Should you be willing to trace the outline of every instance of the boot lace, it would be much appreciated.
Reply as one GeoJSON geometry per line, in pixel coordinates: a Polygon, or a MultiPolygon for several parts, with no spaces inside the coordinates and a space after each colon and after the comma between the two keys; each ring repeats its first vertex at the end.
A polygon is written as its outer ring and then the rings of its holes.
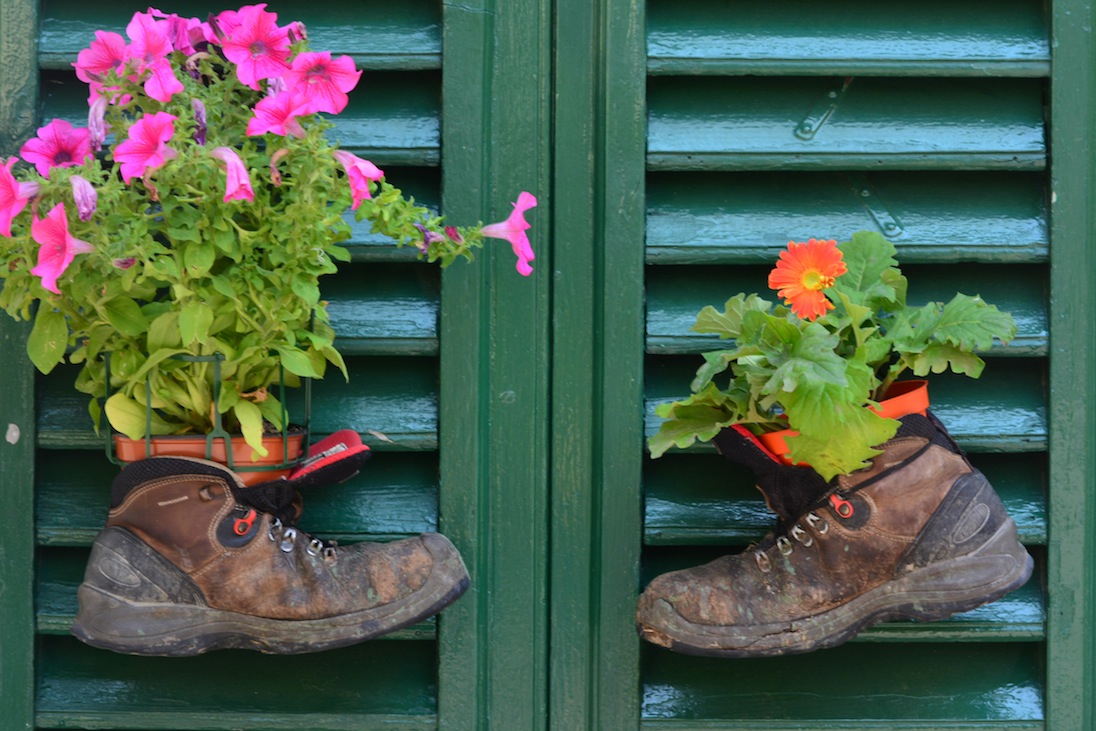
{"type": "Polygon", "coordinates": [[[287,553],[294,551],[298,545],[303,545],[306,553],[310,556],[322,556],[324,561],[329,564],[334,564],[337,560],[336,541],[324,541],[301,531],[295,527],[285,525],[281,519],[274,517],[267,532],[269,540],[278,544],[281,551],[287,553]]]}
{"type": "MultiPolygon", "coordinates": [[[[815,539],[811,532],[804,528],[801,523],[797,522],[792,526],[787,535],[779,535],[775,540],[775,546],[782,555],[789,556],[793,553],[796,542],[805,547],[813,546],[815,539]]],[[[828,532],[829,526],[825,519],[811,510],[804,518],[805,523],[819,535],[824,535],[828,532]]],[[[760,547],[753,552],[754,559],[759,570],[764,573],[772,571],[772,562],[765,550],[760,547]]]]}

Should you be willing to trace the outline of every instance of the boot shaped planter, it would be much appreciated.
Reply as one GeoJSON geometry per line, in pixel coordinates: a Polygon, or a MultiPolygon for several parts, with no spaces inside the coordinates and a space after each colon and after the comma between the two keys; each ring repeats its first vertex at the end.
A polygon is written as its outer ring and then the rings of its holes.
{"type": "Polygon", "coordinates": [[[779,519],[776,530],[740,554],[723,557],[701,567],[667,573],[653,580],[639,599],[637,623],[640,634],[649,641],[683,653],[725,657],[746,657],[802,653],[843,643],[867,627],[892,619],[938,620],[994,600],[1023,585],[1030,576],[1034,562],[1017,539],[1015,525],[985,477],[972,466],[932,412],[902,416],[900,429],[865,469],[826,481],[809,467],[788,465],[744,429],[727,428],[713,440],[726,458],[753,468],[758,486],[779,519]]]}
{"type": "MultiPolygon", "coordinates": [[[[154,457],[127,465],[113,482],[112,505],[105,528],[94,541],[84,580],[78,590],[79,610],[71,632],[87,644],[123,653],[183,657],[221,648],[241,648],[281,654],[312,652],[353,644],[417,623],[455,601],[468,586],[468,576],[458,552],[445,537],[432,533],[389,543],[364,543],[338,547],[307,535],[288,523],[299,511],[293,480],[276,480],[264,486],[244,487],[235,473],[220,465],[195,458],[154,457]]],[[[323,450],[293,476],[302,484],[347,478],[356,467],[355,460],[339,459],[323,450]]]]}

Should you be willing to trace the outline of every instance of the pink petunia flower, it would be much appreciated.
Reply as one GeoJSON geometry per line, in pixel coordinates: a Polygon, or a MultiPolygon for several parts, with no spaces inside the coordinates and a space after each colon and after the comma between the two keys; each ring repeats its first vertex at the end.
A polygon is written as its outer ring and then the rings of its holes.
{"type": "Polygon", "coordinates": [[[58,279],[72,262],[77,254],[91,252],[94,248],[86,242],[75,238],[69,234],[66,214],[63,204],[57,204],[49,213],[45,219],[34,218],[32,222],[32,238],[40,244],[37,265],[30,270],[32,274],[41,278],[43,288],[60,295],[57,285],[58,279]]]}
{"type": "Polygon", "coordinates": [[[236,151],[228,147],[218,147],[211,151],[211,155],[226,164],[226,190],[223,201],[228,202],[232,200],[243,200],[254,201],[254,195],[248,171],[236,151]]]}
{"type": "Polygon", "coordinates": [[[81,50],[78,54],[77,61],[73,63],[77,77],[82,81],[89,84],[100,81],[109,71],[119,71],[125,64],[128,59],[128,51],[125,39],[118,33],[108,31],[96,30],[94,39],[88,48],[81,50]]]}
{"type": "Polygon", "coordinates": [[[67,167],[81,165],[92,155],[90,144],[90,134],[88,128],[75,128],[67,121],[55,119],[47,125],[38,129],[37,136],[26,142],[20,150],[20,155],[26,162],[34,164],[40,175],[48,178],[52,167],[67,167]]]}
{"type": "Polygon", "coordinates": [[[246,132],[250,136],[258,136],[268,132],[283,136],[304,137],[305,131],[297,120],[298,116],[306,113],[306,105],[301,98],[287,90],[277,94],[263,98],[254,106],[254,115],[248,123],[246,132]]]}
{"type": "Polygon", "coordinates": [[[517,271],[524,276],[529,276],[533,270],[529,263],[535,259],[526,231],[531,225],[525,221],[524,212],[537,205],[537,200],[532,194],[523,191],[514,204],[514,208],[510,216],[504,221],[484,226],[481,231],[484,236],[509,240],[514,253],[518,259],[516,266],[517,271]]]}
{"type": "Polygon", "coordinates": [[[128,138],[116,146],[113,153],[115,161],[120,162],[123,179],[127,184],[134,178],[144,176],[147,169],[159,168],[169,159],[173,158],[177,155],[176,151],[166,145],[174,133],[173,123],[178,117],[164,112],[158,112],[151,115],[146,115],[130,126],[128,138]]]}
{"type": "Polygon", "coordinates": [[[171,27],[167,21],[155,19],[151,13],[139,13],[134,14],[126,29],[127,34],[132,41],[129,47],[130,57],[139,61],[138,74],[150,73],[144,84],[145,91],[154,99],[163,103],[168,102],[174,94],[183,91],[184,87],[175,74],[175,69],[167,58],[173,49],[171,38],[171,27]]]}
{"type": "Polygon", "coordinates": [[[8,237],[12,236],[11,226],[13,220],[23,209],[31,198],[37,195],[39,188],[38,184],[33,182],[19,183],[12,174],[10,170],[18,159],[11,156],[0,168],[0,233],[8,237]]]}
{"type": "Polygon", "coordinates": [[[97,205],[97,192],[90,182],[79,175],[72,175],[70,178],[74,199],[80,220],[86,222],[90,220],[96,209],[97,205]]]}
{"type": "Polygon", "coordinates": [[[347,106],[349,100],[348,92],[354,89],[361,75],[361,71],[356,70],[352,59],[345,55],[333,60],[328,52],[302,52],[293,59],[292,68],[284,77],[290,88],[302,96],[306,103],[307,113],[322,112],[338,114],[347,106]]]}
{"type": "Polygon", "coordinates": [[[344,150],[336,149],[332,154],[346,171],[353,199],[352,210],[356,210],[363,200],[371,199],[371,194],[369,188],[369,183],[383,178],[384,173],[371,162],[358,157],[344,150]]]}
{"type": "Polygon", "coordinates": [[[289,71],[290,42],[287,29],[277,27],[277,14],[265,11],[266,3],[241,7],[236,16],[237,24],[223,41],[222,47],[225,57],[237,65],[237,76],[242,83],[258,91],[260,79],[280,78],[289,71]]]}

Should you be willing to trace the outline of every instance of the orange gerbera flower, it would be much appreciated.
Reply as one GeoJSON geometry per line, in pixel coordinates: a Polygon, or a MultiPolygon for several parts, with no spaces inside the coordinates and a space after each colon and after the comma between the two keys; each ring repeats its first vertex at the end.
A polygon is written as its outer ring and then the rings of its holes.
{"type": "Polygon", "coordinates": [[[812,321],[834,307],[822,291],[834,285],[836,277],[846,273],[847,269],[835,240],[817,240],[812,238],[806,243],[789,242],[787,250],[781,252],[775,268],[769,275],[768,286],[777,291],[779,295],[798,317],[812,321]]]}

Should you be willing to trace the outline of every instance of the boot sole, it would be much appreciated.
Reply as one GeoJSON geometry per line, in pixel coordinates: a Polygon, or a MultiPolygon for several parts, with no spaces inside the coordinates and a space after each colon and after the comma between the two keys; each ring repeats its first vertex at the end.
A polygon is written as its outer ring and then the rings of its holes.
{"type": "Polygon", "coordinates": [[[898,619],[936,621],[996,600],[1025,584],[1033,570],[1033,560],[1017,539],[1015,523],[1010,518],[979,550],[962,557],[937,562],[879,586],[829,611],[787,622],[757,625],[709,626],[690,622],[681,617],[667,600],[659,600],[642,613],[636,628],[646,640],[684,654],[732,658],[756,657],[803,653],[843,644],[865,629],[881,622],[898,619]]]}
{"type": "Polygon", "coordinates": [[[125,654],[180,657],[196,655],[219,649],[248,649],[270,654],[297,654],[323,651],[358,643],[407,627],[435,614],[458,599],[469,587],[469,577],[459,554],[446,539],[436,534],[425,534],[422,539],[434,558],[434,569],[424,585],[408,601],[328,618],[309,620],[281,620],[252,616],[198,605],[132,601],[84,583],[78,589],[79,611],[71,630],[73,635],[88,645],[125,654]]]}

